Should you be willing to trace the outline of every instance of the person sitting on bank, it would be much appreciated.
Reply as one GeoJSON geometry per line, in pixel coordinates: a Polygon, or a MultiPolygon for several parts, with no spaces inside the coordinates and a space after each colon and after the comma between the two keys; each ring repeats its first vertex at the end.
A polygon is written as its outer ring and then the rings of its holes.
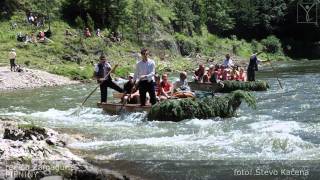
{"type": "Polygon", "coordinates": [[[85,28],[84,35],[86,38],[91,37],[91,33],[89,29],[90,28],[85,28]]]}
{"type": "Polygon", "coordinates": [[[146,48],[142,48],[141,51],[141,58],[142,58],[136,65],[136,70],[134,74],[134,82],[139,79],[139,90],[141,106],[145,106],[146,104],[146,93],[148,92],[150,99],[151,104],[154,105],[156,102],[156,97],[154,83],[155,68],[155,64],[154,61],[148,58],[148,51],[146,48]]]}
{"type": "Polygon", "coordinates": [[[200,64],[198,69],[195,71],[194,76],[194,80],[197,82],[201,82],[203,77],[205,73],[205,68],[203,64],[200,64]]]}
{"type": "Polygon", "coordinates": [[[135,85],[133,79],[134,75],[135,74],[131,73],[128,76],[128,80],[124,85],[124,89],[123,87],[124,92],[124,96],[122,100],[123,101],[127,100],[127,103],[132,104],[136,104],[138,103],[139,95],[139,91],[135,89],[135,85]]]}
{"type": "Polygon", "coordinates": [[[158,92],[159,92],[158,95],[160,99],[160,101],[166,99],[168,99],[169,98],[171,94],[173,89],[172,85],[168,80],[168,76],[167,74],[163,74],[162,76],[162,80],[160,84],[160,88],[158,92]]]}
{"type": "Polygon", "coordinates": [[[229,69],[233,66],[233,62],[230,56],[230,54],[226,54],[225,59],[223,62],[223,65],[225,69],[229,69]]]}
{"type": "Polygon", "coordinates": [[[40,31],[39,34],[39,42],[41,43],[45,42],[45,35],[44,31],[40,31]]]}
{"type": "Polygon", "coordinates": [[[261,52],[257,53],[253,53],[255,54],[251,55],[249,62],[249,64],[247,70],[247,80],[250,81],[255,81],[255,71],[258,71],[258,63],[260,62],[258,58],[257,57],[261,52]]]}
{"type": "Polygon", "coordinates": [[[9,53],[10,69],[10,70],[15,72],[16,70],[16,66],[15,62],[17,54],[16,56],[16,54],[15,49],[11,49],[11,51],[9,53]]]}
{"type": "Polygon", "coordinates": [[[101,33],[99,27],[96,31],[96,35],[97,37],[101,37],[101,33]]]}
{"type": "Polygon", "coordinates": [[[36,44],[37,42],[36,36],[35,36],[33,32],[31,35],[31,43],[32,43],[36,44]]]}
{"type": "Polygon", "coordinates": [[[123,92],[123,89],[113,82],[111,76],[109,72],[112,70],[111,65],[107,62],[106,61],[107,59],[105,55],[101,55],[100,57],[100,61],[95,67],[95,76],[97,80],[97,81],[100,85],[101,99],[101,103],[106,103],[107,101],[107,91],[108,87],[109,87],[121,93],[123,92]]]}

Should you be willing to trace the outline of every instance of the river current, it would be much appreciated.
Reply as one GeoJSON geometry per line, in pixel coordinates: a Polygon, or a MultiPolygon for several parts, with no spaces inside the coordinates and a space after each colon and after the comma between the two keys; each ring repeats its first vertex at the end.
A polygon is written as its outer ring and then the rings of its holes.
{"type": "Polygon", "coordinates": [[[280,172],[277,162],[286,162],[288,168],[301,163],[297,168],[310,168],[309,164],[320,159],[320,61],[306,61],[302,62],[279,63],[275,65],[284,89],[280,89],[279,85],[270,68],[266,66],[263,70],[258,72],[258,79],[269,81],[271,88],[265,92],[254,92],[257,100],[257,109],[251,109],[245,103],[241,105],[236,117],[224,119],[216,118],[203,120],[197,119],[188,119],[178,123],[170,122],[145,121],[145,113],[135,113],[116,116],[109,115],[96,108],[96,103],[99,98],[99,92],[95,93],[82,109],[78,108],[84,97],[95,87],[91,84],[83,84],[52,88],[45,88],[2,93],[0,99],[0,116],[13,117],[19,117],[31,123],[56,129],[66,132],[83,134],[88,138],[82,142],[70,144],[69,147],[81,153],[85,158],[102,167],[119,169],[125,172],[149,179],[218,179],[223,176],[229,177],[235,175],[235,168],[246,168],[251,170],[259,165],[270,167],[277,167],[280,172]]]}

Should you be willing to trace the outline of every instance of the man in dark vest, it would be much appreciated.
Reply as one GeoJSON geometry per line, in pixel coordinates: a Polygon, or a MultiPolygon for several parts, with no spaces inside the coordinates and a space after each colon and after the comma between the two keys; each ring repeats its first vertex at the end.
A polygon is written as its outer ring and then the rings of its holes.
{"type": "Polygon", "coordinates": [[[106,103],[107,101],[107,88],[109,87],[117,91],[122,93],[123,91],[123,89],[113,82],[111,77],[109,71],[111,71],[111,65],[107,62],[106,61],[106,57],[105,55],[101,55],[100,57],[100,61],[95,67],[95,76],[97,80],[98,83],[100,83],[101,101],[101,103],[106,103]],[[108,74],[109,73],[109,76],[108,74]]]}
{"type": "Polygon", "coordinates": [[[253,54],[250,58],[250,60],[247,70],[247,80],[250,81],[255,81],[255,71],[258,71],[258,63],[260,62],[257,57],[261,52],[253,54]]]}

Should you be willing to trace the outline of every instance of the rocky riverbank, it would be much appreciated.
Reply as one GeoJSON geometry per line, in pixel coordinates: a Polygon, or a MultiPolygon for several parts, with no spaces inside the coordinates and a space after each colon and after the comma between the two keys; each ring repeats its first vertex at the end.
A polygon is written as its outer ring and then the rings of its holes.
{"type": "Polygon", "coordinates": [[[72,84],[75,84],[79,82],[77,81],[73,81],[68,78],[52,74],[49,73],[44,71],[31,69],[27,68],[23,68],[21,72],[14,72],[10,71],[10,67],[5,66],[7,67],[0,67],[0,91],[14,90],[19,89],[29,89],[41,87],[56,86],[72,84]]]}
{"type": "Polygon", "coordinates": [[[59,133],[51,129],[39,127],[29,124],[27,124],[21,120],[14,120],[0,117],[0,179],[13,179],[17,178],[26,179],[41,179],[45,180],[47,178],[64,179],[112,179],[135,179],[135,178],[122,175],[120,173],[106,169],[100,169],[90,164],[81,158],[73,154],[66,146],[70,143],[77,140],[68,135],[59,133]]]}

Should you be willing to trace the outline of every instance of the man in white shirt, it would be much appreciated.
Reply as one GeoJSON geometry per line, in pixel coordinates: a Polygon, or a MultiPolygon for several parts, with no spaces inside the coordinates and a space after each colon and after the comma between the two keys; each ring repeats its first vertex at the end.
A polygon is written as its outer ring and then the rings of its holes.
{"type": "Polygon", "coordinates": [[[141,106],[145,106],[146,104],[146,93],[148,92],[150,97],[150,101],[152,105],[156,103],[156,97],[154,83],[155,68],[155,64],[153,60],[149,59],[148,58],[148,50],[144,47],[141,51],[141,58],[142,58],[136,65],[136,71],[135,71],[133,80],[135,81],[138,80],[139,82],[139,90],[141,106]]]}
{"type": "Polygon", "coordinates": [[[231,59],[229,54],[226,54],[225,58],[226,56],[226,58],[223,63],[223,66],[228,69],[232,67],[233,66],[233,62],[232,59],[231,59]]]}
{"type": "Polygon", "coordinates": [[[12,49],[9,53],[10,66],[10,70],[12,71],[16,71],[16,63],[15,65],[16,54],[15,49],[12,49]]]}

